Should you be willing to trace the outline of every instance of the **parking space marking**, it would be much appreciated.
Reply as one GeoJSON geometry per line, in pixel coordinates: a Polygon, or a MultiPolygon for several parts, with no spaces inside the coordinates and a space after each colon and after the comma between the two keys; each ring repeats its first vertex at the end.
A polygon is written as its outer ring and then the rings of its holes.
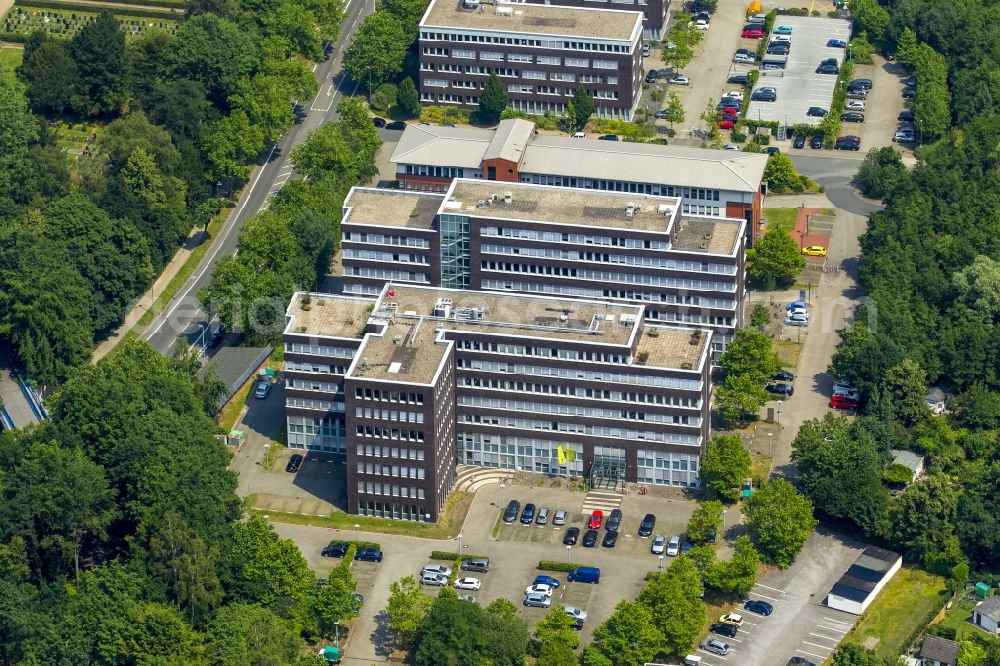
{"type": "Polygon", "coordinates": [[[833,631],[836,631],[841,633],[845,633],[850,630],[848,629],[840,629],[832,627],[826,627],[828,626],[818,624],[817,626],[826,629],[833,631]]]}
{"type": "Polygon", "coordinates": [[[823,615],[823,619],[833,623],[846,625],[849,627],[854,624],[852,623],[854,622],[848,622],[831,618],[824,616],[823,615]]]}
{"type": "Polygon", "coordinates": [[[763,594],[757,593],[753,593],[755,597],[756,596],[759,597],[773,601],[778,601],[780,600],[763,594]]]}
{"type": "Polygon", "coordinates": [[[820,639],[831,641],[835,643],[839,643],[840,639],[839,637],[828,637],[822,634],[818,634],[814,632],[809,632],[809,635],[814,636],[820,639]]]}
{"type": "Polygon", "coordinates": [[[719,655],[713,652],[708,651],[701,648],[698,648],[697,652],[702,652],[706,654],[709,654],[720,659],[724,660],[728,660],[727,657],[719,655]]]}
{"type": "Polygon", "coordinates": [[[760,583],[756,583],[755,587],[761,587],[770,590],[775,591],[781,594],[786,594],[786,592],[785,591],[778,588],[771,587],[760,583]]]}
{"type": "Polygon", "coordinates": [[[794,651],[804,654],[822,659],[824,659],[829,655],[823,655],[817,654],[800,649],[797,649],[794,651]]]}
{"type": "Polygon", "coordinates": [[[824,645],[812,643],[808,641],[803,641],[804,644],[809,645],[820,648],[826,650],[831,650],[833,649],[829,647],[824,645]]]}

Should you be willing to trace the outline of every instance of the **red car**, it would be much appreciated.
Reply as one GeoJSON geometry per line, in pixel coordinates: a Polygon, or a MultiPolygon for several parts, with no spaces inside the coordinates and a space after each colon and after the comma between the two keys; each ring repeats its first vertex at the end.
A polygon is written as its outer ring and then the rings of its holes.
{"type": "Polygon", "coordinates": [[[603,512],[599,510],[594,510],[589,520],[588,525],[588,529],[593,529],[595,530],[600,529],[603,521],[603,512]]]}
{"type": "Polygon", "coordinates": [[[735,124],[733,120],[726,118],[718,122],[719,129],[732,129],[735,124]]]}
{"type": "Polygon", "coordinates": [[[756,27],[748,27],[744,28],[741,35],[743,38],[756,39],[763,39],[764,35],[763,29],[755,26],[756,27]]]}
{"type": "Polygon", "coordinates": [[[829,403],[829,407],[837,409],[850,410],[858,409],[858,401],[842,395],[833,395],[829,403]]]}

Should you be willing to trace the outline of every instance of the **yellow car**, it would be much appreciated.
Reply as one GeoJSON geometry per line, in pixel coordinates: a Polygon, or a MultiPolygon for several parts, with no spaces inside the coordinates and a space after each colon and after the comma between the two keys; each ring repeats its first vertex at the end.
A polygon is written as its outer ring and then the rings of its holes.
{"type": "Polygon", "coordinates": [[[827,255],[827,249],[822,246],[812,245],[802,249],[802,254],[804,255],[821,257],[827,255]]]}
{"type": "Polygon", "coordinates": [[[720,617],[720,623],[731,624],[738,626],[742,626],[743,622],[743,616],[736,612],[732,611],[720,617]]]}

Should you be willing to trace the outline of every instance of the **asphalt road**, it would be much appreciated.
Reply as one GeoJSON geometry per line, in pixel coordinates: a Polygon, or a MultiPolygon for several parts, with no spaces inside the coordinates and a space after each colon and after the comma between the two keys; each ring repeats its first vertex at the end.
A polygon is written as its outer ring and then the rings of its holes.
{"type": "Polygon", "coordinates": [[[237,204],[193,274],[140,337],[163,353],[170,353],[178,336],[184,336],[190,345],[199,343],[207,316],[198,306],[197,295],[199,290],[209,284],[215,264],[220,258],[235,253],[239,232],[245,221],[267,207],[271,199],[292,176],[293,168],[289,156],[293,147],[304,140],[310,131],[336,118],[336,106],[342,95],[354,93],[355,85],[347,81],[341,69],[342,58],[351,37],[364,17],[374,11],[374,0],[348,0],[340,38],[328,46],[329,56],[326,61],[317,64],[314,71],[319,84],[319,91],[315,98],[296,105],[297,122],[279,143],[267,148],[237,204]]]}
{"type": "Polygon", "coordinates": [[[865,156],[865,152],[853,152],[839,153],[831,151],[824,151],[814,156],[797,149],[788,153],[798,172],[811,178],[824,186],[826,196],[835,207],[857,215],[867,216],[882,209],[881,203],[861,198],[852,183],[865,156]]]}

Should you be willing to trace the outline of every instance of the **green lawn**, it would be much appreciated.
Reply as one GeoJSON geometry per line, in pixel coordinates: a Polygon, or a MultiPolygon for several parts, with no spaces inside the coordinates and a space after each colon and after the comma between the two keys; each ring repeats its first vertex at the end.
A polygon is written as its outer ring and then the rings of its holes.
{"type": "Polygon", "coordinates": [[[943,607],[949,597],[943,578],[915,568],[903,567],[885,587],[845,638],[846,642],[871,646],[880,657],[894,657],[905,652],[908,646],[904,644],[910,637],[919,624],[929,621],[931,614],[943,607]]]}
{"type": "Polygon", "coordinates": [[[767,230],[777,228],[782,229],[790,233],[794,231],[795,223],[798,213],[799,208],[764,208],[762,215],[767,219],[767,230]]]}
{"type": "Polygon", "coordinates": [[[953,606],[946,614],[944,619],[939,624],[956,629],[956,636],[955,640],[961,641],[972,636],[976,636],[988,640],[996,641],[998,638],[992,638],[985,632],[972,625],[969,620],[975,607],[978,603],[978,599],[968,599],[963,597],[960,601],[953,606]]]}
{"type": "Polygon", "coordinates": [[[5,81],[9,82],[14,80],[14,69],[21,64],[23,50],[19,48],[5,47],[0,48],[0,70],[3,74],[5,81]]]}

